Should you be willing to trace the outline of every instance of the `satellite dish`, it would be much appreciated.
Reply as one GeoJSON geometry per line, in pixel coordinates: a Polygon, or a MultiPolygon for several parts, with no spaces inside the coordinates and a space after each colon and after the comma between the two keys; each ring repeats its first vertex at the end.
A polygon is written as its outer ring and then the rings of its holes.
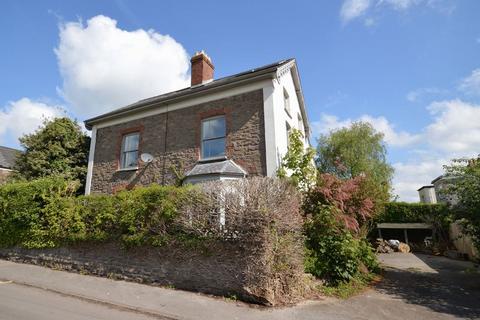
{"type": "Polygon", "coordinates": [[[142,153],[140,157],[142,162],[147,163],[149,163],[153,161],[153,156],[151,154],[147,153],[142,153]]]}

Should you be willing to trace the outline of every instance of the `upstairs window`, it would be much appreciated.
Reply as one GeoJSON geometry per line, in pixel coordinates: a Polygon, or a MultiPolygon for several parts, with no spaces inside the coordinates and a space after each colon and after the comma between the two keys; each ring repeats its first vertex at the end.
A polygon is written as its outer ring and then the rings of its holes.
{"type": "Polygon", "coordinates": [[[287,148],[290,144],[290,141],[291,127],[287,121],[286,123],[286,130],[287,144],[287,148]]]}
{"type": "Polygon", "coordinates": [[[287,91],[286,91],[284,87],[283,91],[284,103],[284,109],[287,114],[291,117],[290,102],[289,96],[287,91]]]}
{"type": "Polygon", "coordinates": [[[302,133],[303,135],[304,131],[304,127],[303,120],[300,114],[298,114],[298,128],[302,133]]]}
{"type": "Polygon", "coordinates": [[[219,116],[217,117],[209,118],[202,121],[201,128],[201,159],[209,159],[223,157],[225,156],[226,132],[225,116],[219,116]]]}
{"type": "Polygon", "coordinates": [[[123,136],[121,150],[120,169],[124,169],[135,168],[138,166],[138,159],[139,145],[140,135],[138,131],[134,133],[130,133],[123,136]]]}

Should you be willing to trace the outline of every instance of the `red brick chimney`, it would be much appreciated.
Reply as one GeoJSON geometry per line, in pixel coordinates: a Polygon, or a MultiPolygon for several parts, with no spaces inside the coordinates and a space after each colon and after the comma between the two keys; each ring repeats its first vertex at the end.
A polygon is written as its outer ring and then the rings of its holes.
{"type": "Polygon", "coordinates": [[[192,86],[208,82],[213,80],[214,67],[209,56],[202,50],[202,51],[195,53],[191,60],[191,86],[192,86]]]}

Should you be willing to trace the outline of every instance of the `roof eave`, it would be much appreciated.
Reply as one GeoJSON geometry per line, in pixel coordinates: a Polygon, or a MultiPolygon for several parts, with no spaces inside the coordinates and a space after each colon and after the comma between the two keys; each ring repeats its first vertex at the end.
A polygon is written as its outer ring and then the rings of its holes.
{"type": "Polygon", "coordinates": [[[310,127],[307,113],[306,112],[306,108],[302,89],[301,82],[300,78],[297,64],[295,59],[293,59],[293,64],[292,68],[293,72],[292,71],[292,76],[296,90],[297,98],[299,102],[303,120],[306,137],[308,142],[310,143],[311,130],[310,127]]]}

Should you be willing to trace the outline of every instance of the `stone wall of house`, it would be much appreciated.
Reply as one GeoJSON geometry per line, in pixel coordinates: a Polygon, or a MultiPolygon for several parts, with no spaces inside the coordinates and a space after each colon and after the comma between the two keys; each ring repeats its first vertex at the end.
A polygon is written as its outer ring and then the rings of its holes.
{"type": "Polygon", "coordinates": [[[200,130],[201,120],[208,117],[224,114],[226,118],[227,130],[226,153],[227,157],[243,167],[251,176],[260,175],[266,175],[265,147],[263,103],[263,90],[257,90],[230,97],[156,115],[108,127],[98,129],[97,133],[91,190],[95,193],[111,193],[124,188],[130,188],[136,185],[147,185],[152,183],[169,184],[175,183],[178,176],[182,176],[192,168],[198,160],[200,155],[200,130]],[[139,169],[135,171],[118,171],[122,135],[135,130],[141,131],[140,153],[145,152],[153,155],[154,159],[149,165],[139,163],[139,169]]]}
{"type": "Polygon", "coordinates": [[[267,261],[260,263],[265,257],[259,254],[259,250],[240,246],[236,243],[217,241],[206,246],[194,247],[186,247],[171,245],[163,247],[137,247],[127,250],[115,243],[78,244],[73,246],[57,248],[37,249],[14,248],[0,249],[0,258],[16,262],[40,265],[60,270],[107,277],[154,285],[167,286],[174,288],[224,296],[235,296],[245,301],[266,304],[277,304],[284,297],[275,291],[274,286],[278,284],[271,278],[272,274],[267,261]]]}

